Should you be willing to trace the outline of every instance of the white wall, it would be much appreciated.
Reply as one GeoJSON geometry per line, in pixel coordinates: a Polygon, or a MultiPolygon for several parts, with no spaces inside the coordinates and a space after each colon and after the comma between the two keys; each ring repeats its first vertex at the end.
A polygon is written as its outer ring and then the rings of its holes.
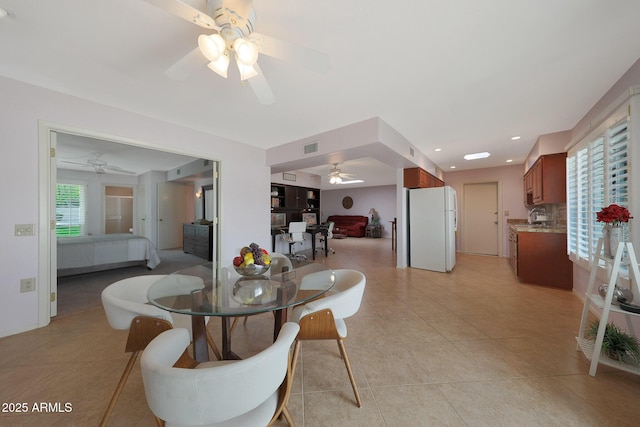
{"type": "Polygon", "coordinates": [[[328,216],[333,215],[361,215],[369,217],[369,222],[371,219],[369,212],[371,208],[376,209],[380,217],[380,223],[383,227],[383,237],[391,238],[391,223],[397,215],[396,212],[396,186],[392,185],[388,186],[383,186],[356,188],[350,189],[341,187],[335,190],[325,190],[321,191],[321,221],[326,221],[328,216]],[[342,205],[342,199],[347,196],[353,198],[353,207],[350,209],[345,209],[342,205]]]}
{"type": "Polygon", "coordinates": [[[176,152],[195,157],[220,160],[221,204],[220,231],[222,264],[229,265],[237,250],[253,241],[270,248],[270,226],[269,205],[270,171],[266,164],[264,150],[234,141],[146,117],[0,77],[0,91],[2,98],[0,105],[0,141],[4,149],[0,180],[3,197],[12,202],[0,211],[0,258],[3,272],[0,281],[0,337],[46,325],[49,319],[39,317],[38,308],[41,287],[47,283],[48,271],[39,271],[39,235],[50,233],[45,223],[41,221],[42,209],[39,198],[39,175],[47,171],[39,171],[38,134],[39,120],[68,129],[86,130],[98,135],[111,136],[147,147],[176,152]],[[15,237],[14,224],[35,224],[36,236],[15,237]],[[37,292],[19,293],[20,278],[36,277],[37,292]],[[246,182],[246,171],[251,171],[251,184],[246,182]]]}

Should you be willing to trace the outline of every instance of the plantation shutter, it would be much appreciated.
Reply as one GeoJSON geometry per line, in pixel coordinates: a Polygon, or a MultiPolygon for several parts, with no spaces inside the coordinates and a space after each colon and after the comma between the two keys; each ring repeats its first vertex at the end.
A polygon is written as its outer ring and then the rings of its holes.
{"type": "Polygon", "coordinates": [[[58,183],[56,186],[56,235],[59,237],[66,237],[86,235],[86,185],[82,185],[66,183],[58,183]]]}

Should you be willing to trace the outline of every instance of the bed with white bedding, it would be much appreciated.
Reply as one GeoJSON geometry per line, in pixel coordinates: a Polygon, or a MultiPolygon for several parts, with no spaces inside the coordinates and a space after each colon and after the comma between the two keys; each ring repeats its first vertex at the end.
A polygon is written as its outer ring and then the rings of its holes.
{"type": "Polygon", "coordinates": [[[77,237],[57,238],[57,265],[58,277],[89,272],[120,268],[137,264],[144,264],[150,269],[154,268],[161,262],[156,249],[152,242],[143,236],[125,233],[121,234],[94,235],[77,237]]]}

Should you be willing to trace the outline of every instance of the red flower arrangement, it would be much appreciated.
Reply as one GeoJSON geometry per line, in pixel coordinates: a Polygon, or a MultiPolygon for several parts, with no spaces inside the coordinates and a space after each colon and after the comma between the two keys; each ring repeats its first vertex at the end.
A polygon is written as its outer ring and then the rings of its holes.
{"type": "Polygon", "coordinates": [[[627,222],[633,218],[627,208],[620,206],[616,204],[612,204],[608,206],[601,209],[597,214],[597,222],[602,222],[610,224],[614,227],[619,227],[622,222],[627,222]]]}

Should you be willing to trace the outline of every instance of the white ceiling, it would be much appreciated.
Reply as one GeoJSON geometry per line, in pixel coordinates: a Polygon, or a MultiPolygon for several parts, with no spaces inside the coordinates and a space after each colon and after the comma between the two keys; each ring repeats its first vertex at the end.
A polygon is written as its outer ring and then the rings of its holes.
{"type": "MultiPolygon", "coordinates": [[[[150,150],[146,148],[82,136],[59,133],[57,138],[56,155],[57,168],[95,172],[89,161],[97,158],[107,163],[107,166],[119,168],[140,175],[150,171],[159,171],[166,172],[196,160],[195,158],[156,150],[150,150]]],[[[124,174],[123,173],[106,169],[106,173],[124,174]]]]}
{"type": "MultiPolygon", "coordinates": [[[[315,74],[295,64],[260,55],[258,62],[276,97],[275,105],[259,105],[249,85],[241,84],[232,70],[226,80],[204,67],[186,81],[169,80],[162,72],[197,45],[197,35],[207,32],[142,0],[54,0],[46,1],[0,0],[0,7],[8,11],[10,17],[0,21],[0,75],[240,141],[257,147],[268,148],[378,116],[395,128],[445,172],[454,164],[458,170],[503,165],[508,158],[521,163],[539,135],[570,129],[637,59],[640,51],[639,0],[510,0],[429,0],[419,1],[341,0],[255,0],[256,31],[328,53],[332,67],[327,74],[315,74]],[[489,150],[490,159],[471,162],[462,160],[463,154],[489,150]]],[[[186,0],[192,5],[203,9],[204,0],[186,0]]]]}

